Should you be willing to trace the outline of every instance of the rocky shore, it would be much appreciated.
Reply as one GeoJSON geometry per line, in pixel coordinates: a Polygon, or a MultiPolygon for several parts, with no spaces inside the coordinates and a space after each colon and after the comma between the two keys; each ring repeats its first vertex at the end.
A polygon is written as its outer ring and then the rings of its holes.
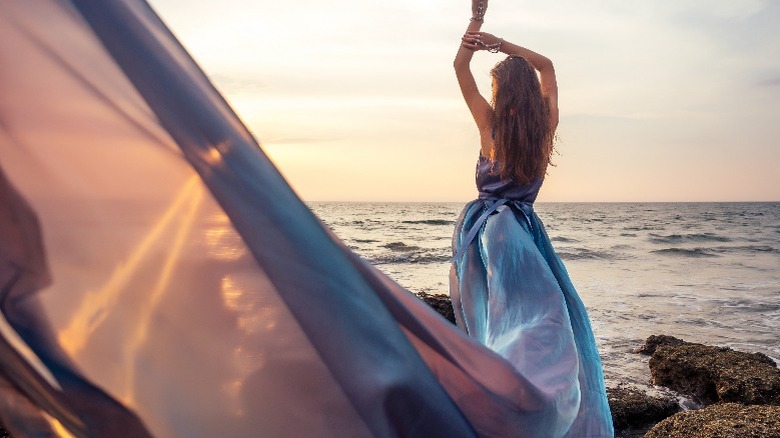
{"type": "Polygon", "coordinates": [[[746,405],[738,403],[719,403],[700,409],[681,412],[666,419],[657,424],[644,435],[645,438],[720,437],[748,438],[752,437],[771,438],[780,437],[780,407],[764,405],[746,405]]]}
{"type": "Polygon", "coordinates": [[[762,353],[745,353],[726,348],[686,342],[670,336],[651,336],[637,352],[650,355],[649,364],[653,384],[667,387],[677,392],[692,396],[697,403],[704,405],[726,402],[734,402],[749,405],[780,405],[780,371],[772,359],[762,353]]]}
{"type": "Polygon", "coordinates": [[[615,387],[607,388],[607,394],[616,435],[620,437],[641,437],[655,424],[681,410],[678,400],[673,396],[664,394],[652,395],[641,389],[622,383],[615,387]]]}
{"type": "MultiPolygon", "coordinates": [[[[650,356],[648,361],[653,385],[667,389],[653,396],[644,390],[623,384],[608,389],[608,396],[617,437],[674,438],[738,438],[747,437],[780,438],[780,370],[772,359],[761,353],[740,352],[727,348],[687,342],[670,336],[653,335],[635,352],[650,356]],[[689,399],[702,408],[691,410],[682,410],[675,393],[689,399]]],[[[449,320],[454,321],[448,295],[420,294],[421,298],[449,320]]]]}
{"type": "Polygon", "coordinates": [[[780,370],[772,359],[763,354],[741,352],[726,348],[686,342],[678,338],[662,336],[650,336],[638,352],[650,355],[649,364],[653,384],[666,387],[692,398],[704,408],[680,412],[658,423],[646,433],[645,438],[709,437],[767,437],[780,438],[780,370]]]}
{"type": "Polygon", "coordinates": [[[449,295],[437,294],[430,294],[423,292],[421,292],[416,295],[427,303],[431,307],[453,324],[456,324],[454,313],[451,301],[449,295]]]}

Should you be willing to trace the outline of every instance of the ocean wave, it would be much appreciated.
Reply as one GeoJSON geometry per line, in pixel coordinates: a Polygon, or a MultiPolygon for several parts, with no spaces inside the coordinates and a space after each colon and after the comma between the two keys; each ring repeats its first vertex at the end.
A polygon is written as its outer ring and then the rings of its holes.
{"type": "Polygon", "coordinates": [[[368,258],[368,262],[374,265],[391,264],[399,264],[403,263],[412,264],[443,263],[449,262],[451,255],[443,255],[412,253],[401,253],[399,254],[384,254],[368,258]]]}
{"type": "Polygon", "coordinates": [[[650,251],[653,253],[674,255],[678,256],[693,257],[720,257],[712,249],[702,248],[695,248],[691,249],[681,248],[667,248],[665,249],[656,250],[650,251]]]}
{"type": "Polygon", "coordinates": [[[663,297],[663,295],[652,293],[644,292],[642,293],[638,293],[635,295],[637,299],[638,298],[656,298],[663,297]]]}
{"type": "Polygon", "coordinates": [[[376,265],[385,264],[410,264],[445,263],[449,261],[451,257],[450,247],[433,249],[429,248],[423,248],[412,245],[408,245],[400,241],[396,241],[380,246],[390,251],[377,254],[368,255],[367,260],[371,263],[376,265]]]}
{"type": "Polygon", "coordinates": [[[556,236],[549,239],[552,241],[560,242],[575,243],[579,242],[578,240],[561,236],[556,236]]]}
{"type": "Polygon", "coordinates": [[[351,239],[355,242],[360,243],[374,243],[379,242],[378,240],[370,239],[351,239]]]}
{"type": "MultiPolygon", "coordinates": [[[[763,253],[780,253],[780,249],[767,245],[732,245],[726,246],[720,245],[722,246],[700,247],[691,249],[673,248],[668,248],[673,251],[682,250],[689,250],[699,252],[704,252],[713,255],[724,255],[736,253],[746,253],[750,254],[763,253]]],[[[653,251],[656,252],[663,252],[664,250],[653,251]]]]}
{"type": "Polygon", "coordinates": [[[395,251],[399,251],[406,252],[415,251],[420,249],[420,247],[411,245],[407,245],[402,242],[392,242],[381,246],[389,249],[395,251]]]}
{"type": "Polygon", "coordinates": [[[728,301],[722,302],[721,306],[727,308],[736,309],[747,312],[766,313],[775,312],[780,311],[780,304],[759,302],[754,302],[746,300],[730,300],[728,301]]]}
{"type": "Polygon", "coordinates": [[[720,246],[713,249],[719,252],[737,252],[760,253],[776,253],[780,252],[780,249],[771,246],[765,245],[744,245],[742,246],[720,246]]]}
{"type": "Polygon", "coordinates": [[[733,327],[727,323],[716,319],[711,319],[703,317],[693,317],[687,318],[683,317],[675,321],[677,323],[690,325],[696,327],[700,327],[715,328],[727,330],[733,330],[733,327]]]}
{"type": "Polygon", "coordinates": [[[652,226],[648,225],[646,226],[640,226],[624,227],[623,230],[632,231],[658,231],[663,230],[663,226],[652,226]]]}
{"type": "Polygon", "coordinates": [[[694,242],[731,242],[730,238],[723,236],[721,236],[711,233],[675,234],[665,235],[650,233],[650,242],[665,244],[671,243],[694,242]]]}
{"type": "Polygon", "coordinates": [[[621,258],[615,253],[604,251],[593,250],[582,248],[567,248],[569,249],[558,250],[556,251],[559,257],[566,260],[586,260],[590,259],[609,260],[613,260],[621,258]]]}
{"type": "Polygon", "coordinates": [[[450,220],[438,219],[430,219],[428,220],[409,220],[401,221],[401,223],[410,224],[415,224],[432,225],[436,226],[441,225],[454,225],[455,221],[450,220]]]}

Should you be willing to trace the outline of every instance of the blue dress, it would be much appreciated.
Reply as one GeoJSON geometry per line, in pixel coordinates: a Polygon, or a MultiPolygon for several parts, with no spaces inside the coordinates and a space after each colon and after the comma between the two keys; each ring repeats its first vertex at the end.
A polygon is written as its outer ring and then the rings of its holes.
{"type": "Polygon", "coordinates": [[[539,406],[536,415],[540,424],[538,436],[602,437],[614,435],[610,411],[607,401],[601,364],[587,314],[560,258],[556,255],[542,223],[533,210],[533,204],[544,180],[538,178],[524,185],[500,178],[486,158],[480,156],[477,166],[476,179],[480,197],[465,206],[456,226],[453,238],[454,259],[451,274],[450,291],[458,325],[470,335],[512,363],[518,373],[527,379],[533,389],[545,395],[545,402],[539,406]]]}

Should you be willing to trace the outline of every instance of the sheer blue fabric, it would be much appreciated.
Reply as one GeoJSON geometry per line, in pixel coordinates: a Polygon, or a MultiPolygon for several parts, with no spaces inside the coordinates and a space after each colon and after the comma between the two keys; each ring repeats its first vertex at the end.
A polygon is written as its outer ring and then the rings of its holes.
{"type": "Polygon", "coordinates": [[[0,416],[16,437],[58,435],[65,430],[80,436],[143,437],[283,436],[288,437],[449,437],[538,435],[549,396],[509,361],[452,326],[429,307],[355,255],[317,219],[291,189],[239,119],[151,8],[143,0],[9,0],[0,2],[0,416]]]}
{"type": "Polygon", "coordinates": [[[535,410],[536,428],[528,431],[528,436],[606,437],[614,434],[610,411],[607,401],[601,364],[587,314],[563,264],[553,249],[542,222],[532,208],[542,183],[541,177],[523,186],[502,178],[493,169],[490,161],[480,156],[475,177],[480,197],[466,205],[456,225],[453,240],[454,252],[450,291],[458,324],[470,335],[508,360],[543,398],[535,410]]]}

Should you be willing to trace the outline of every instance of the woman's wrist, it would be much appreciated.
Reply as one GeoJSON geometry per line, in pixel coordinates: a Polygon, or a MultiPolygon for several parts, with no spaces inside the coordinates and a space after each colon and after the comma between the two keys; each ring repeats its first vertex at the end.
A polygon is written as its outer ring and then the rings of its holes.
{"type": "Polygon", "coordinates": [[[476,10],[473,10],[472,15],[472,16],[469,21],[476,21],[481,23],[484,22],[484,17],[486,10],[485,12],[484,0],[480,0],[478,5],[477,6],[476,10]]]}
{"type": "Polygon", "coordinates": [[[504,40],[500,37],[497,42],[492,44],[486,44],[484,45],[487,51],[491,53],[498,53],[501,51],[501,47],[504,40]]]}

